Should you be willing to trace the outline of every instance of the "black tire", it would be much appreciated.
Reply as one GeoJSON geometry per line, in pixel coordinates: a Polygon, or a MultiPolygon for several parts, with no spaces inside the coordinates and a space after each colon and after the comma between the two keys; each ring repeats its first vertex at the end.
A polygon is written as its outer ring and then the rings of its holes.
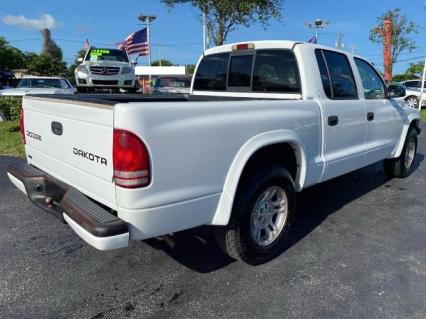
{"type": "Polygon", "coordinates": [[[294,184],[291,176],[287,170],[281,167],[274,165],[269,165],[245,179],[239,187],[235,198],[230,220],[227,226],[216,227],[216,238],[219,245],[223,252],[236,260],[240,260],[252,265],[260,264],[272,259],[279,253],[288,237],[289,232],[293,219],[296,204],[294,184]],[[260,196],[269,188],[277,186],[284,190],[287,198],[287,216],[283,227],[274,241],[264,247],[255,242],[252,233],[251,221],[254,206],[260,196]]]}
{"type": "Polygon", "coordinates": [[[400,178],[404,178],[410,175],[412,166],[415,161],[417,150],[418,142],[416,129],[414,127],[410,127],[405,141],[403,149],[399,158],[393,159],[384,159],[384,168],[386,175],[392,178],[395,177],[400,178]],[[407,154],[409,151],[409,147],[410,143],[415,143],[414,150],[414,157],[411,162],[407,167],[406,158],[407,154]]]}
{"type": "Polygon", "coordinates": [[[80,93],[86,93],[87,92],[87,88],[85,87],[78,87],[77,85],[77,92],[80,93]]]}

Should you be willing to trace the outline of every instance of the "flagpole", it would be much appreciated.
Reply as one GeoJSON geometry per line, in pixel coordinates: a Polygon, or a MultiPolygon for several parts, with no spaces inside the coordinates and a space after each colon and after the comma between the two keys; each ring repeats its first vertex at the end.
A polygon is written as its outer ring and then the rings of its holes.
{"type": "MultiPolygon", "coordinates": [[[[137,18],[143,22],[147,21],[147,33],[148,51],[148,66],[151,67],[151,41],[150,28],[151,22],[153,22],[156,18],[156,16],[152,15],[144,15],[142,14],[137,18]]],[[[149,73],[149,82],[151,82],[151,70],[149,73]]]]}
{"type": "MultiPolygon", "coordinates": [[[[147,34],[148,50],[148,65],[150,68],[151,64],[151,47],[150,30],[150,20],[148,17],[147,22],[147,34]]],[[[150,76],[151,78],[151,75],[150,76]]]]}
{"type": "Polygon", "coordinates": [[[207,42],[206,33],[206,15],[207,14],[203,13],[203,52],[206,51],[207,42]]]}
{"type": "Polygon", "coordinates": [[[418,107],[420,111],[422,107],[423,97],[424,89],[424,85],[426,78],[426,59],[425,57],[425,62],[423,71],[421,87],[419,103],[418,107]]]}

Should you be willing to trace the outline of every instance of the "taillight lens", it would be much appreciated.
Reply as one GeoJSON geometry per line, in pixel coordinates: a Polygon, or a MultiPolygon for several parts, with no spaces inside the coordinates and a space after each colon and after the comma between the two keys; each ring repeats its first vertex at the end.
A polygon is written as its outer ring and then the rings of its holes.
{"type": "Polygon", "coordinates": [[[113,161],[114,177],[116,185],[125,188],[137,188],[147,186],[150,182],[150,161],[148,151],[145,145],[135,134],[125,130],[115,129],[113,135],[113,161]]]}
{"type": "Polygon", "coordinates": [[[25,133],[24,120],[24,112],[25,111],[21,110],[20,115],[20,132],[22,136],[23,142],[25,145],[26,143],[25,133]]]}

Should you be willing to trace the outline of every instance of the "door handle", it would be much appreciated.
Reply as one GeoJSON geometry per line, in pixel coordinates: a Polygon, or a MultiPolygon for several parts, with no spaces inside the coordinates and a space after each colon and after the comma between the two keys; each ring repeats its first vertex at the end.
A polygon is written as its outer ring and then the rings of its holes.
{"type": "Polygon", "coordinates": [[[331,126],[336,126],[338,123],[338,116],[329,116],[328,119],[328,125],[331,126]]]}
{"type": "Polygon", "coordinates": [[[367,112],[367,120],[370,121],[374,120],[374,113],[373,112],[369,112],[368,114],[367,112]]]}

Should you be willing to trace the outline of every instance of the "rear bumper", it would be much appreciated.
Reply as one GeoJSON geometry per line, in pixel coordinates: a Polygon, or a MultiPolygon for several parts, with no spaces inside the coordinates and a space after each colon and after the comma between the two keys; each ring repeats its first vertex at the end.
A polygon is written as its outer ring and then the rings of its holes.
{"type": "Polygon", "coordinates": [[[107,250],[127,247],[129,240],[129,228],[127,223],[112,214],[77,190],[68,185],[57,180],[51,176],[36,168],[25,163],[12,164],[8,168],[8,177],[15,186],[28,196],[31,201],[38,207],[49,213],[53,214],[63,222],[68,224],[81,238],[94,247],[100,250],[107,250]]]}

